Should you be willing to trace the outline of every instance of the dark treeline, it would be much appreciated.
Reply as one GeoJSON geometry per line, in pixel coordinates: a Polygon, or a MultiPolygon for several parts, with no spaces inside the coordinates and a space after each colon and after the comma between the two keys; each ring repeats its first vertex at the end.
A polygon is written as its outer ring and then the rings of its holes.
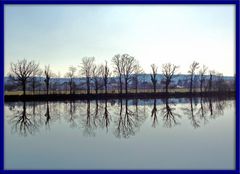
{"type": "Polygon", "coordinates": [[[148,117],[151,119],[151,126],[154,128],[161,126],[168,128],[172,128],[179,125],[183,119],[189,121],[193,128],[198,128],[203,126],[211,120],[223,115],[226,107],[232,107],[232,98],[206,97],[200,97],[196,98],[186,98],[172,99],[168,98],[160,99],[148,99],[142,100],[136,99],[130,100],[126,99],[112,100],[93,100],[61,102],[10,102],[6,104],[11,114],[5,116],[12,128],[12,131],[21,135],[25,136],[39,132],[41,127],[45,127],[50,129],[52,124],[54,124],[58,121],[63,121],[68,122],[71,128],[81,128],[85,136],[95,136],[98,129],[105,129],[107,133],[110,131],[118,138],[128,138],[135,135],[148,117]]]}
{"type": "Polygon", "coordinates": [[[40,94],[58,94],[62,92],[75,95],[79,91],[85,90],[85,94],[99,94],[100,92],[105,94],[112,93],[124,94],[133,93],[142,93],[141,89],[148,90],[152,93],[159,93],[162,88],[167,95],[170,89],[174,91],[174,89],[189,89],[188,92],[193,93],[198,92],[203,93],[216,91],[220,92],[229,91],[235,91],[235,81],[229,81],[225,80],[223,74],[210,70],[204,65],[200,67],[199,63],[194,61],[189,67],[188,76],[184,79],[180,79],[177,84],[173,84],[173,79],[180,75],[179,71],[179,66],[169,63],[163,64],[160,71],[162,75],[162,79],[157,78],[159,67],[155,64],[151,64],[150,83],[140,81],[140,75],[145,74],[142,68],[138,63],[137,59],[127,54],[116,54],[110,62],[105,61],[105,63],[99,65],[95,63],[95,57],[83,57],[79,66],[70,66],[67,73],[63,76],[67,78],[67,82],[61,82],[60,74],[53,73],[49,65],[42,69],[40,67],[38,63],[24,59],[15,63],[11,63],[9,75],[9,82],[5,86],[5,90],[10,91],[22,91],[24,96],[27,94],[31,94],[35,95],[40,94]],[[110,69],[111,66],[112,72],[110,69]]]}
{"type": "Polygon", "coordinates": [[[43,94],[39,95],[37,94],[33,96],[34,95],[6,95],[4,99],[5,99],[6,102],[23,101],[66,101],[87,100],[96,100],[121,99],[145,99],[176,98],[181,98],[186,97],[184,98],[199,97],[222,97],[224,96],[235,97],[235,92],[233,91],[213,91],[211,92],[203,92],[205,93],[197,92],[192,93],[188,92],[181,92],[167,93],[163,92],[157,93],[133,93],[123,94],[111,93],[87,94],[60,94],[54,95],[43,94]]]}

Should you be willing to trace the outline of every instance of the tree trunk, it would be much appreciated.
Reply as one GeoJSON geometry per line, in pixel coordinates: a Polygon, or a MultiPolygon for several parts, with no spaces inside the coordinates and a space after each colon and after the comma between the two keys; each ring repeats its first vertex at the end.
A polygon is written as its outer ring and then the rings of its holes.
{"type": "Polygon", "coordinates": [[[26,81],[22,81],[23,93],[24,97],[26,94],[26,81]]]}
{"type": "Polygon", "coordinates": [[[166,94],[168,94],[168,85],[170,84],[166,83],[166,88],[165,86],[166,94]]]}
{"type": "Polygon", "coordinates": [[[71,78],[70,87],[70,94],[73,94],[73,82],[71,78]]]}
{"type": "Polygon", "coordinates": [[[46,83],[47,91],[47,96],[49,93],[49,82],[46,83]]]}
{"type": "Polygon", "coordinates": [[[192,93],[192,86],[193,76],[191,76],[190,83],[190,93],[192,93]]]}
{"type": "Polygon", "coordinates": [[[193,109],[192,98],[191,96],[190,101],[190,107],[192,119],[194,116],[193,109]]]}
{"type": "Polygon", "coordinates": [[[125,92],[127,95],[128,91],[128,83],[126,78],[125,80],[125,92]]]}
{"type": "Polygon", "coordinates": [[[95,91],[97,95],[98,93],[98,87],[96,85],[95,91]]]}
{"type": "Polygon", "coordinates": [[[138,84],[136,84],[135,88],[135,92],[137,95],[138,91],[138,84]]]}
{"type": "Polygon", "coordinates": [[[71,94],[71,82],[69,82],[69,94],[71,94]]]}
{"type": "Polygon", "coordinates": [[[105,81],[105,94],[107,94],[107,83],[105,81]]]}
{"type": "Polygon", "coordinates": [[[75,94],[76,86],[75,88],[75,83],[73,81],[72,86],[72,93],[75,94]]]}
{"type": "Polygon", "coordinates": [[[136,76],[135,83],[135,87],[134,85],[135,90],[136,95],[138,91],[138,80],[136,76]]]}
{"type": "Polygon", "coordinates": [[[120,94],[122,94],[122,79],[120,75],[119,80],[120,90],[120,94]]]}
{"type": "Polygon", "coordinates": [[[200,84],[200,91],[202,95],[202,89],[203,81],[201,79],[200,84]]]}
{"type": "Polygon", "coordinates": [[[210,73],[209,86],[209,90],[211,93],[212,89],[212,75],[210,73]]]}
{"type": "Polygon", "coordinates": [[[106,95],[107,93],[107,79],[104,79],[105,92],[106,95]]]}
{"type": "Polygon", "coordinates": [[[90,94],[90,80],[88,76],[86,80],[87,82],[87,94],[90,94]]]}
{"type": "Polygon", "coordinates": [[[154,83],[153,87],[154,85],[154,93],[156,93],[156,83],[154,83]]]}
{"type": "Polygon", "coordinates": [[[213,114],[212,101],[210,97],[209,102],[209,108],[211,116],[213,115],[213,114]]]}
{"type": "Polygon", "coordinates": [[[35,80],[33,80],[32,85],[32,93],[35,94],[35,80]]]}
{"type": "Polygon", "coordinates": [[[24,100],[23,105],[23,112],[22,113],[24,114],[22,114],[25,119],[26,115],[26,102],[24,100]]]}

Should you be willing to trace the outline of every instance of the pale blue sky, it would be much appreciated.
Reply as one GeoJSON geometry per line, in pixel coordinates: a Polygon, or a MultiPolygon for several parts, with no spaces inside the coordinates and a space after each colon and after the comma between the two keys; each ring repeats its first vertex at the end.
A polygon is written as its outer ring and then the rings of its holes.
{"type": "Polygon", "coordinates": [[[100,63],[107,59],[109,62],[113,55],[127,53],[137,58],[146,72],[150,72],[150,65],[155,62],[160,68],[162,64],[170,62],[180,66],[180,73],[186,73],[191,62],[194,60],[206,65],[211,69],[224,73],[224,75],[234,75],[235,69],[235,9],[233,5],[73,5],[5,5],[5,75],[9,70],[9,64],[23,58],[39,62],[43,66],[49,64],[56,73],[60,71],[63,76],[70,65],[79,65],[83,56],[95,56],[96,60],[100,63]]]}

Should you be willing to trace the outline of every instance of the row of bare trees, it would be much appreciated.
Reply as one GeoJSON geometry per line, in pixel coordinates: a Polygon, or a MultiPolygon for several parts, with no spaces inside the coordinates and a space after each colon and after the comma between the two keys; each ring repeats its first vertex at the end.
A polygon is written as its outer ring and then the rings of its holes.
{"type": "MultiPolygon", "coordinates": [[[[134,57],[127,54],[116,54],[111,60],[111,66],[113,69],[112,73],[110,70],[110,66],[106,60],[104,64],[99,65],[95,63],[95,57],[85,57],[81,59],[81,64],[78,66],[70,66],[67,73],[65,75],[68,79],[68,83],[70,94],[75,94],[76,84],[75,79],[80,77],[77,76],[79,70],[81,77],[85,77],[86,82],[85,82],[87,94],[91,94],[91,85],[93,82],[96,95],[100,89],[104,89],[105,94],[108,94],[109,78],[115,76],[118,80],[118,89],[121,95],[124,90],[127,95],[129,88],[130,81],[134,88],[136,93],[138,93],[139,80],[139,76],[144,73],[143,69],[139,64],[139,63],[134,57]]],[[[10,70],[11,70],[10,75],[11,79],[18,82],[22,86],[23,94],[26,95],[26,87],[27,83],[31,82],[32,91],[34,95],[37,81],[37,77],[44,77],[44,81],[46,92],[48,95],[51,81],[51,78],[56,77],[56,76],[51,70],[49,65],[45,66],[44,70],[40,70],[39,64],[32,61],[27,61],[26,58],[15,63],[11,63],[10,70]]],[[[200,67],[199,63],[194,61],[190,66],[188,71],[189,75],[189,92],[193,94],[194,85],[196,81],[196,75],[198,75],[200,84],[200,92],[207,91],[212,91],[213,82],[213,78],[219,78],[217,79],[219,90],[224,87],[224,79],[222,74],[212,71],[208,71],[208,68],[204,65],[200,67]],[[206,79],[208,76],[207,82],[206,84],[206,79]]],[[[162,64],[162,78],[160,81],[157,77],[158,73],[158,67],[155,63],[151,65],[151,71],[150,75],[154,93],[158,92],[157,91],[157,84],[163,82],[165,87],[165,92],[168,93],[169,91],[169,87],[174,77],[180,74],[178,72],[179,66],[170,63],[162,64]]]]}

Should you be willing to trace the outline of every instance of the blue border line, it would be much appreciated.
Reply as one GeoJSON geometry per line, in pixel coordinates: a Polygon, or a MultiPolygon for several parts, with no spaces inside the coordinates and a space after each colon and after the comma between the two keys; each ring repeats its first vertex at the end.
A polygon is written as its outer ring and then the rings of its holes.
{"type": "Polygon", "coordinates": [[[108,174],[113,173],[113,172],[118,174],[123,173],[136,173],[141,174],[146,173],[150,174],[165,173],[186,174],[190,174],[194,173],[195,174],[206,173],[226,174],[224,173],[230,174],[234,174],[237,172],[234,170],[7,170],[3,173],[8,174],[17,173],[26,174],[35,173],[33,174],[47,173],[56,174],[60,174],[75,173],[73,174],[80,173],[95,173],[108,174]]]}
{"type": "Polygon", "coordinates": [[[216,4],[236,4],[237,2],[237,0],[3,0],[3,3],[6,4],[50,4],[55,4],[53,5],[60,4],[216,4]]]}
{"type": "Polygon", "coordinates": [[[239,106],[240,108],[239,101],[239,65],[240,67],[239,61],[240,57],[239,53],[240,49],[239,41],[240,37],[239,34],[240,26],[239,28],[240,23],[239,21],[240,19],[239,14],[240,4],[240,0],[236,5],[236,170],[239,174],[239,152],[240,154],[239,149],[239,126],[240,122],[239,115],[239,106]]]}
{"type": "Polygon", "coordinates": [[[114,170],[115,173],[120,173],[124,172],[131,173],[194,173],[239,173],[239,157],[240,153],[239,148],[239,125],[240,121],[239,116],[239,80],[239,61],[240,57],[239,53],[240,49],[239,41],[240,37],[239,35],[240,25],[240,19],[239,15],[240,7],[240,1],[234,0],[199,0],[195,1],[191,0],[148,0],[150,1],[144,0],[81,0],[83,1],[75,0],[77,1],[71,0],[70,1],[64,0],[52,0],[48,1],[44,0],[35,0],[37,1],[29,0],[4,0],[0,2],[0,20],[1,24],[0,31],[1,42],[0,44],[1,56],[0,65],[2,65],[0,69],[1,80],[0,81],[0,86],[2,90],[0,90],[0,96],[2,97],[0,101],[0,134],[1,138],[0,149],[1,147],[0,156],[0,173],[59,173],[93,173],[97,172],[100,173],[112,173],[112,170],[76,170],[4,170],[4,5],[7,4],[207,4],[235,4],[236,14],[236,165],[235,163],[236,169],[234,170],[136,170],[138,171],[132,170],[114,170]]]}
{"type": "Polygon", "coordinates": [[[0,36],[1,39],[0,44],[0,51],[1,55],[0,64],[1,65],[0,72],[1,77],[0,80],[0,89],[1,87],[0,94],[1,97],[0,102],[0,134],[1,140],[2,140],[0,144],[1,152],[0,150],[1,155],[0,160],[0,169],[3,170],[4,166],[4,77],[3,79],[4,73],[4,5],[1,1],[0,8],[0,36]]]}

